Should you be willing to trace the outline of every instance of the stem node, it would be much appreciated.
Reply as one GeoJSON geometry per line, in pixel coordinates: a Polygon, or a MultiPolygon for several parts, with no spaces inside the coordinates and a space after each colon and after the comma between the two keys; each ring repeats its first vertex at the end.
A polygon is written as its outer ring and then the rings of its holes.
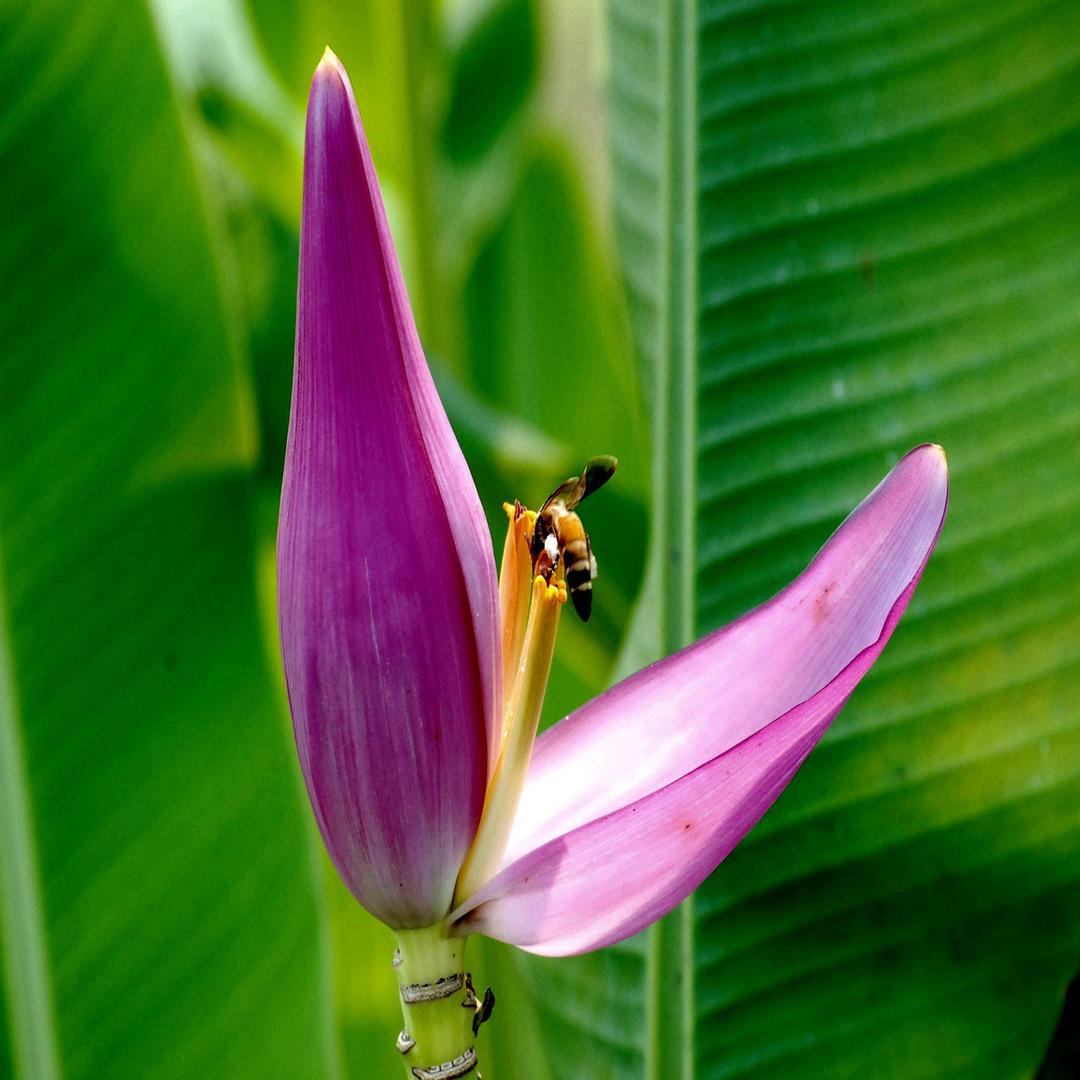
{"type": "Polygon", "coordinates": [[[479,1014],[471,980],[464,970],[464,940],[445,937],[441,924],[423,929],[397,931],[399,947],[395,956],[395,968],[400,990],[404,1023],[396,1045],[403,1058],[408,1080],[454,1080],[472,1073],[478,1061],[474,1043],[474,1020],[479,1014]]]}

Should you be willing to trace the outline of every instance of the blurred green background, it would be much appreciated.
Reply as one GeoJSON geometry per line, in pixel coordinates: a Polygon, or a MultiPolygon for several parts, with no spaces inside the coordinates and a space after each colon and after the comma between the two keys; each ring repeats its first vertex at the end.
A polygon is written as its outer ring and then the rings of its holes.
{"type": "Polygon", "coordinates": [[[486,1078],[1065,1077],[1080,1075],[1080,1007],[1062,1007],[1080,952],[1080,6],[1065,2],[702,0],[279,0],[0,0],[0,954],[0,1077],[399,1077],[391,938],[340,887],[319,845],[296,768],[276,649],[273,547],[291,375],[304,102],[311,72],[328,42],[351,71],[426,347],[500,544],[502,500],[536,502],[592,453],[616,453],[621,470],[585,514],[602,570],[589,627],[565,619],[545,719],[549,723],[642,662],[675,649],[769,596],[800,569],[840,519],[911,444],[934,439],[949,451],[954,501],[937,556],[886,654],[774,811],[690,901],[651,932],[592,957],[544,962],[477,940],[471,964],[499,1001],[479,1043],[486,1078]]]}

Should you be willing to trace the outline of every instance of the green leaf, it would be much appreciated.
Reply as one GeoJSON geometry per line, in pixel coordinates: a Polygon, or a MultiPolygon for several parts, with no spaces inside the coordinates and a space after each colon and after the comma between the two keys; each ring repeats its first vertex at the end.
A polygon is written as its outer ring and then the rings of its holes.
{"type": "Polygon", "coordinates": [[[801,568],[839,520],[907,447],[929,438],[946,445],[954,478],[952,508],[939,551],[885,656],[766,821],[684,907],[639,943],[559,967],[539,967],[559,1070],[568,1075],[646,1077],[1030,1076],[1039,1065],[1080,952],[1080,620],[1080,442],[1080,172],[1080,9],[1071,3],[772,3],[611,0],[612,107],[621,252],[638,342],[656,405],[655,642],[668,652],[766,598],[801,568]]]}
{"type": "Polygon", "coordinates": [[[487,153],[525,103],[533,86],[538,58],[537,30],[532,0],[485,0],[468,12],[469,22],[452,43],[448,57],[449,78],[447,109],[441,133],[441,146],[446,159],[457,164],[469,163],[487,153]]]}
{"type": "Polygon", "coordinates": [[[0,47],[6,225],[0,244],[0,329],[6,348],[0,383],[0,592],[0,939],[3,945],[3,1045],[15,1077],[333,1076],[337,1061],[330,1028],[321,892],[308,815],[292,755],[272,644],[264,638],[256,584],[254,511],[250,480],[257,454],[251,390],[223,295],[217,245],[178,104],[145,6],[41,4],[26,9],[0,47]]]}

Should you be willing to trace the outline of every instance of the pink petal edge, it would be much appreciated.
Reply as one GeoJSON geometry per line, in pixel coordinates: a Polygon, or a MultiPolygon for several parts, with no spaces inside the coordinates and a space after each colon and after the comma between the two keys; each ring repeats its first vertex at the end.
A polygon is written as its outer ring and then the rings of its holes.
{"type": "Polygon", "coordinates": [[[911,450],[844,521],[798,578],[767,602],[686,649],[631,676],[554,726],[538,738],[502,867],[554,837],[620,808],[688,773],[754,733],[828,685],[861,651],[876,641],[896,599],[913,579],[940,531],[947,501],[947,469],[942,448],[926,444],[911,450]]]}
{"type": "MultiPolygon", "coordinates": [[[[947,504],[947,480],[940,448],[919,448],[906,457],[935,455],[945,482],[939,489],[933,533],[917,551],[919,561],[907,583],[892,602],[877,635],[816,693],[684,774],[584,822],[576,822],[515,859],[451,915],[456,934],[479,932],[544,955],[567,955],[605,946],[639,931],[679,903],[729,854],[779,795],[886,644],[909,601],[939,535],[947,504]]],[[[669,686],[676,680],[680,660],[687,661],[700,644],[647,672],[669,686]]],[[[756,616],[798,593],[792,586],[733,626],[744,627],[756,616]]],[[[899,465],[847,521],[873,509],[899,465]]],[[[820,568],[826,552],[843,530],[843,526],[810,566],[820,568]]],[[[855,521],[864,531],[873,522],[855,521]]]]}
{"type": "Polygon", "coordinates": [[[573,955],[610,945],[645,928],[678,905],[726,858],[776,800],[881,651],[915,587],[914,581],[901,597],[878,643],[866,650],[822,691],[750,737],[683,777],[633,803],[552,840],[504,869],[452,915],[456,934],[481,933],[544,956],[573,955]]]}

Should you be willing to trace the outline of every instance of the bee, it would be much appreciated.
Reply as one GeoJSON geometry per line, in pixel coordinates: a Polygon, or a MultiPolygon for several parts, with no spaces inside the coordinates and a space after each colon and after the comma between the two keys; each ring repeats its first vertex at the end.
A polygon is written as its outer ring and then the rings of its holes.
{"type": "Polygon", "coordinates": [[[597,574],[597,564],[592,552],[589,538],[575,509],[584,499],[605,484],[615,472],[617,461],[614,457],[605,455],[591,459],[585,466],[580,475],[572,477],[560,484],[545,501],[538,513],[530,544],[530,551],[535,571],[549,581],[561,561],[564,566],[566,584],[576,611],[582,621],[588,621],[591,611],[592,583],[597,574]]]}

